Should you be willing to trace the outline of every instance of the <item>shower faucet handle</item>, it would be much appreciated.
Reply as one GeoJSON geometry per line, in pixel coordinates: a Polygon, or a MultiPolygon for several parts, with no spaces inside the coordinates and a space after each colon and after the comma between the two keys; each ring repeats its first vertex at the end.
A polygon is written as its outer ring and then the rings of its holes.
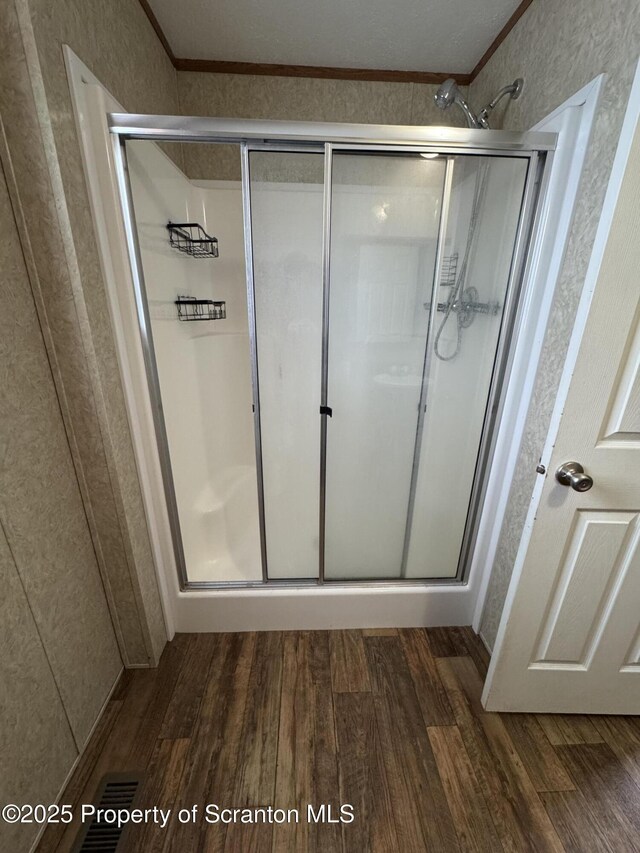
{"type": "Polygon", "coordinates": [[[592,477],[586,474],[582,465],[573,461],[561,464],[556,471],[556,479],[561,485],[569,486],[576,491],[581,492],[585,492],[591,489],[593,485],[593,481],[592,477]]]}

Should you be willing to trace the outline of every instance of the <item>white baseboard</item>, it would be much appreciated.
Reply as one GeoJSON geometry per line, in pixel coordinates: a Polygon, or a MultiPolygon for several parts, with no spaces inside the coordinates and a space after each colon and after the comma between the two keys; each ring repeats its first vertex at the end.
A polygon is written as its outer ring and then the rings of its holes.
{"type": "Polygon", "coordinates": [[[314,587],[310,589],[202,590],[180,593],[175,608],[175,627],[178,632],[220,632],[290,630],[319,630],[349,628],[408,627],[470,625],[473,612],[474,596],[470,586],[412,586],[377,588],[340,588],[314,587]]]}

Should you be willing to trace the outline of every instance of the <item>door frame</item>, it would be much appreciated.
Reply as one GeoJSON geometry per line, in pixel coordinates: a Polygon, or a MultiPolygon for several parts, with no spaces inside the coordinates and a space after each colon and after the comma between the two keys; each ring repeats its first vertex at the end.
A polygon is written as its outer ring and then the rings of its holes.
{"type": "Polygon", "coordinates": [[[471,626],[480,634],[481,622],[510,494],[512,477],[525,429],[557,282],[563,263],[581,179],[602,89],[606,75],[600,74],[535,125],[533,130],[551,130],[558,134],[558,143],[541,214],[546,222],[532,246],[525,277],[525,290],[522,297],[527,306],[527,314],[516,331],[510,385],[507,390],[484,500],[486,509],[480,522],[470,574],[478,580],[471,626]]]}
{"type": "Polygon", "coordinates": [[[442,585],[466,583],[470,567],[469,555],[477,532],[486,475],[495,441],[495,429],[500,417],[512,351],[511,343],[520,310],[520,299],[529,246],[542,225],[539,201],[544,197],[556,145],[555,133],[522,133],[435,128],[327,124],[311,129],[308,122],[275,122],[111,113],[106,116],[112,138],[112,153],[116,180],[118,185],[155,428],[165,496],[181,590],[225,590],[269,587],[354,586],[397,587],[410,583],[416,585],[442,585]],[[327,408],[328,310],[330,286],[331,173],[334,151],[360,153],[434,153],[464,156],[509,157],[527,160],[527,170],[510,267],[509,281],[468,512],[456,576],[448,578],[325,580],[324,571],[327,417],[322,411],[327,408]],[[154,349],[127,156],[126,144],[129,140],[203,142],[211,144],[240,143],[242,170],[245,255],[251,360],[261,565],[261,581],[189,581],[187,570],[154,349]],[[314,151],[321,144],[325,151],[323,237],[323,286],[320,480],[319,567],[317,578],[274,579],[268,575],[255,300],[249,156],[255,144],[259,151],[304,150],[305,144],[314,151]]]}
{"type": "MultiPolygon", "coordinates": [[[[552,454],[589,315],[593,296],[597,282],[636,130],[640,119],[640,59],[637,64],[603,205],[562,373],[540,462],[546,469],[552,454]]],[[[483,706],[491,701],[491,688],[504,640],[507,625],[524,566],[536,516],[545,483],[545,477],[539,477],[536,482],[519,545],[502,613],[495,644],[482,696],[483,706]]],[[[597,79],[602,80],[604,75],[597,79]]]]}
{"type": "MultiPolygon", "coordinates": [[[[153,434],[152,416],[133,299],[133,292],[113,170],[106,112],[123,108],[67,45],[63,47],[81,150],[125,400],[162,602],[169,638],[176,631],[268,630],[273,629],[371,627],[405,627],[425,625],[467,625],[471,623],[491,565],[488,560],[474,558],[466,585],[418,585],[408,582],[394,589],[314,587],[310,589],[208,590],[180,591],[172,550],[157,451],[149,436],[153,434]]],[[[561,129],[558,135],[559,145],[576,151],[577,177],[556,156],[550,172],[550,186],[545,207],[547,219],[574,202],[581,167],[580,152],[586,147],[592,116],[576,128],[561,129]]],[[[563,253],[566,235],[560,228],[549,235],[546,252],[539,259],[535,270],[526,270],[524,287],[529,291],[535,274],[535,289],[554,292],[555,280],[550,255],[563,253]]],[[[493,514],[504,485],[503,476],[493,477],[493,465],[488,490],[485,496],[485,516],[493,514]]],[[[543,334],[545,316],[531,313],[518,330],[517,349],[522,337],[543,334]]],[[[483,520],[476,543],[476,554],[486,553],[493,528],[483,520]]],[[[509,443],[501,428],[495,458],[505,456],[504,445],[509,443]]],[[[505,409],[503,424],[512,417],[505,409]]]]}

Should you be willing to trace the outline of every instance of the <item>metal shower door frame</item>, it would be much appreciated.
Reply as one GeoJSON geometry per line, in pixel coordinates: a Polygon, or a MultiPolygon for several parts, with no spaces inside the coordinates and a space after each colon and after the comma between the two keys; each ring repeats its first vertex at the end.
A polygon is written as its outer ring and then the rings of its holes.
{"type": "MultiPolygon", "coordinates": [[[[253,229],[250,166],[250,155],[251,151],[281,153],[304,153],[325,154],[325,170],[326,168],[326,156],[324,145],[307,145],[303,146],[285,143],[273,143],[251,142],[246,140],[240,143],[242,197],[243,213],[247,302],[250,348],[252,389],[258,494],[258,502],[262,580],[257,586],[274,585],[306,585],[319,583],[319,578],[301,578],[290,581],[286,579],[270,578],[268,572],[268,560],[262,441],[262,433],[258,352],[258,329],[256,311],[254,255],[253,250],[253,229]]],[[[244,587],[257,584],[213,582],[204,584],[205,588],[224,586],[244,587]]],[[[323,174],[324,205],[326,201],[327,172],[323,174]]],[[[323,228],[323,241],[327,237],[323,228]]]]}
{"type": "MultiPolygon", "coordinates": [[[[539,211],[540,185],[544,183],[542,171],[532,164],[550,165],[556,141],[555,134],[534,132],[522,133],[454,128],[324,124],[305,122],[278,122],[119,113],[108,115],[138,318],[175,559],[181,590],[279,587],[307,588],[326,583],[332,587],[401,587],[409,583],[428,586],[465,583],[470,561],[464,559],[478,530],[476,517],[470,530],[471,506],[475,500],[477,511],[483,489],[476,490],[490,460],[504,385],[510,365],[510,343],[515,327],[519,293],[524,273],[527,251],[534,231],[542,225],[535,213],[539,211]],[[265,516],[252,233],[249,154],[252,150],[308,153],[325,151],[323,219],[323,289],[321,406],[328,406],[328,368],[332,160],[334,151],[459,154],[527,158],[529,164],[507,292],[510,305],[505,305],[487,413],[492,413],[491,426],[485,421],[457,575],[451,578],[400,578],[391,580],[324,580],[327,417],[321,414],[320,479],[320,546],[318,578],[269,579],[265,516]],[[126,140],[205,142],[221,144],[238,143],[241,151],[245,257],[250,346],[262,580],[241,582],[195,582],[188,579],[151,327],[127,161],[126,140]]],[[[434,277],[434,288],[438,280],[439,262],[434,277]]]]}
{"type": "MultiPolygon", "coordinates": [[[[325,410],[329,405],[328,392],[329,362],[331,266],[331,227],[333,158],[334,152],[345,154],[391,154],[422,153],[419,149],[382,145],[348,145],[327,143],[325,158],[325,195],[323,281],[322,390],[321,405],[325,410]]],[[[431,310],[426,335],[412,468],[400,573],[397,579],[391,579],[352,581],[352,583],[374,583],[395,584],[403,582],[415,493],[417,469],[419,462],[419,443],[423,425],[431,347],[436,314],[431,310]]],[[[439,219],[436,250],[431,289],[431,305],[436,304],[435,296],[439,286],[451,195],[453,171],[453,155],[447,154],[442,187],[442,201],[439,219]]],[[[319,583],[337,585],[346,582],[341,580],[327,580],[325,575],[326,512],[327,443],[328,439],[327,416],[323,414],[321,425],[320,514],[319,545],[319,583]]],[[[420,583],[447,583],[457,579],[415,579],[420,583]]]]}
{"type": "MultiPolygon", "coordinates": [[[[337,586],[345,585],[396,586],[410,583],[428,585],[449,585],[466,583],[471,565],[470,553],[478,532],[482,500],[486,491],[486,473],[492,457],[503,404],[503,391],[510,367],[513,353],[512,341],[518,320],[521,290],[529,247],[536,227],[535,215],[547,184],[543,176],[549,174],[553,153],[533,150],[525,153],[511,151],[510,155],[528,161],[505,295],[505,299],[478,449],[456,573],[453,577],[421,578],[407,578],[406,573],[424,420],[424,409],[427,404],[433,330],[436,314],[431,311],[426,339],[407,513],[399,577],[394,579],[327,580],[325,576],[325,521],[327,417],[322,417],[320,561],[319,583],[337,586]]],[[[323,407],[328,406],[329,306],[330,298],[331,185],[326,176],[332,176],[332,153],[424,153],[423,147],[374,144],[327,143],[328,164],[325,168],[325,250],[323,276],[324,298],[323,327],[323,407]]],[[[502,149],[452,149],[447,147],[437,152],[448,157],[443,193],[443,206],[439,223],[431,305],[437,304],[434,296],[440,283],[442,258],[449,210],[453,159],[457,156],[509,157],[509,152],[502,149]]]]}

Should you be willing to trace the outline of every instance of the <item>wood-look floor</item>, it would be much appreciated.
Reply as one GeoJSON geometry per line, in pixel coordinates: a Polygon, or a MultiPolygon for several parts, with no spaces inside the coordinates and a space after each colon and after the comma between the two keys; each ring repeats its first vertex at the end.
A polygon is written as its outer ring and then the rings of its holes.
{"type": "MultiPolygon", "coordinates": [[[[138,771],[145,775],[137,806],[174,808],[174,816],[165,830],[150,825],[129,831],[124,844],[125,851],[189,853],[304,853],[394,853],[474,851],[560,851],[625,853],[640,850],[640,718],[508,715],[483,712],[479,699],[488,656],[470,628],[180,635],[166,649],[158,669],[127,671],[62,801],[90,803],[100,778],[107,772],[138,771]],[[174,818],[177,809],[206,805],[299,808],[300,824],[233,825],[181,824],[174,818]],[[356,818],[352,824],[310,824],[304,819],[307,803],[353,804],[356,818]]],[[[78,829],[50,826],[39,847],[40,853],[68,853],[78,829]]]]}

